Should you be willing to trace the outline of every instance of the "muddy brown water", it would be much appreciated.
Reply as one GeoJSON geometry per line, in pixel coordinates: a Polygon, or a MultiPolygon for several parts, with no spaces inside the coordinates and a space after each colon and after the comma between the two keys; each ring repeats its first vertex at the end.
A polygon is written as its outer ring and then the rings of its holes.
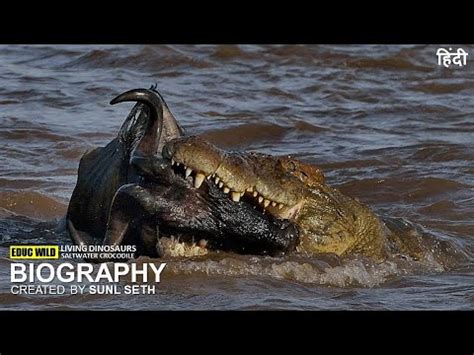
{"type": "MultiPolygon", "coordinates": [[[[469,56],[467,67],[446,69],[437,66],[436,46],[120,46],[0,46],[0,309],[422,309],[474,309],[474,64],[469,56]],[[420,227],[423,232],[456,245],[460,253],[450,265],[435,262],[422,267],[406,262],[371,263],[357,258],[341,261],[293,256],[274,258],[223,253],[195,258],[170,258],[156,295],[130,296],[105,295],[99,296],[18,296],[10,294],[8,246],[13,243],[70,243],[67,237],[55,231],[55,226],[64,213],[75,183],[79,159],[86,150],[107,143],[117,131],[132,105],[109,106],[110,98],[127,89],[150,86],[155,81],[174,113],[189,133],[202,134],[221,147],[238,150],[252,150],[273,154],[291,154],[322,167],[330,184],[368,204],[378,214],[401,218],[420,227]]],[[[474,46],[463,46],[472,57],[474,46]]]]}

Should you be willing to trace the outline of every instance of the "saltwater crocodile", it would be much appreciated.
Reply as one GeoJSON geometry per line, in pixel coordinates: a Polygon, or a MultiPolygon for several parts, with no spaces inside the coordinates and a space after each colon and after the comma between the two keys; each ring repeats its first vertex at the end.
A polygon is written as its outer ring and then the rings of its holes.
{"type": "Polygon", "coordinates": [[[198,136],[186,136],[161,96],[155,89],[136,89],[122,94],[110,102],[138,101],[115,139],[106,146],[85,154],[80,163],[78,181],[69,205],[67,217],[68,229],[73,240],[79,244],[99,243],[116,245],[126,243],[139,245],[138,255],[161,256],[160,237],[174,235],[184,240],[206,240],[206,248],[229,249],[243,253],[268,254],[272,255],[293,252],[309,255],[329,253],[342,257],[356,255],[382,260],[391,255],[399,255],[416,260],[422,258],[429,246],[425,246],[421,236],[402,220],[394,218],[380,218],[370,208],[327,184],[322,171],[317,167],[289,156],[279,157],[253,152],[231,152],[222,150],[198,136]]]}

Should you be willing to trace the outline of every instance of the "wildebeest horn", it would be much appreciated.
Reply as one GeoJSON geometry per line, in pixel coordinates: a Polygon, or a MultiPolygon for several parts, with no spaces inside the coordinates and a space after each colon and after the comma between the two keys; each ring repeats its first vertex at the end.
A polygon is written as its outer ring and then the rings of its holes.
{"type": "Polygon", "coordinates": [[[140,102],[146,104],[151,110],[153,116],[157,117],[162,116],[163,112],[163,104],[160,98],[156,93],[151,90],[147,89],[133,89],[119,95],[110,101],[111,106],[112,105],[123,102],[140,102]]]}
{"type": "Polygon", "coordinates": [[[159,95],[157,95],[154,91],[147,89],[133,89],[119,95],[109,102],[112,105],[122,102],[139,102],[144,104],[150,108],[150,116],[144,136],[141,139],[138,148],[142,153],[148,154],[152,154],[156,153],[162,132],[163,128],[163,103],[159,95]]]}

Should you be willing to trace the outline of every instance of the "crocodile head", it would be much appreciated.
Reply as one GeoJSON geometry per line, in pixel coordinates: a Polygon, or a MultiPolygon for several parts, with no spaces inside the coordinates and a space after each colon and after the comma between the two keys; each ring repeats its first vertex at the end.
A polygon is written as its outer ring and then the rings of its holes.
{"type": "Polygon", "coordinates": [[[279,157],[253,152],[231,152],[223,150],[197,136],[189,136],[172,140],[165,145],[162,153],[164,158],[170,160],[174,171],[190,181],[197,189],[204,183],[217,185],[230,199],[236,203],[250,204],[263,213],[268,213],[279,219],[294,220],[303,206],[308,187],[324,182],[324,176],[318,168],[297,160],[289,156],[279,157]]]}

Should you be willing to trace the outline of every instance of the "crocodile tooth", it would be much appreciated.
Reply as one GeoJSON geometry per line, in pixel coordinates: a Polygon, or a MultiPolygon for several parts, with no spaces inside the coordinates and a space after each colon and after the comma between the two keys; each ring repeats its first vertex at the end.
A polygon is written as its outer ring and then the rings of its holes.
{"type": "Polygon", "coordinates": [[[180,166],[180,163],[178,162],[176,162],[176,166],[180,166]]]}
{"type": "Polygon", "coordinates": [[[185,178],[188,178],[192,172],[192,169],[190,168],[186,168],[185,174],[185,178]]]}
{"type": "Polygon", "coordinates": [[[285,206],[281,203],[279,203],[278,206],[279,209],[281,209],[285,206]]]}
{"type": "Polygon", "coordinates": [[[265,199],[264,202],[264,206],[265,208],[269,206],[270,202],[269,200],[265,199]]]}
{"type": "Polygon", "coordinates": [[[215,178],[216,176],[216,174],[214,172],[212,175],[212,178],[215,178]]]}
{"type": "Polygon", "coordinates": [[[211,175],[209,175],[205,178],[208,180],[212,179],[211,178],[211,175]]]}
{"type": "Polygon", "coordinates": [[[224,184],[222,181],[220,182],[219,183],[219,188],[222,188],[224,184]]]}
{"type": "Polygon", "coordinates": [[[215,177],[215,184],[218,184],[220,180],[220,178],[219,177],[215,177]]]}
{"type": "Polygon", "coordinates": [[[226,194],[230,192],[230,189],[228,187],[224,187],[223,192],[226,194]]]}
{"type": "Polygon", "coordinates": [[[250,187],[245,190],[248,192],[253,192],[253,187],[250,187]]]}
{"type": "Polygon", "coordinates": [[[244,196],[244,192],[241,192],[240,195],[240,197],[243,197],[244,196]]]}
{"type": "Polygon", "coordinates": [[[234,202],[239,202],[240,200],[241,194],[238,192],[232,192],[231,197],[234,202]]]}
{"type": "Polygon", "coordinates": [[[259,192],[255,191],[253,193],[253,197],[257,197],[258,193],[259,192]]]}
{"type": "Polygon", "coordinates": [[[197,173],[194,182],[194,186],[195,188],[199,188],[202,184],[205,178],[205,175],[200,173],[197,173]]]}
{"type": "Polygon", "coordinates": [[[174,159],[171,159],[171,165],[173,166],[175,163],[174,159]]]}
{"type": "Polygon", "coordinates": [[[274,201],[272,201],[271,204],[274,208],[275,207],[277,203],[274,201]]]}
{"type": "Polygon", "coordinates": [[[263,200],[263,197],[261,196],[258,197],[258,201],[260,204],[263,200]]]}

